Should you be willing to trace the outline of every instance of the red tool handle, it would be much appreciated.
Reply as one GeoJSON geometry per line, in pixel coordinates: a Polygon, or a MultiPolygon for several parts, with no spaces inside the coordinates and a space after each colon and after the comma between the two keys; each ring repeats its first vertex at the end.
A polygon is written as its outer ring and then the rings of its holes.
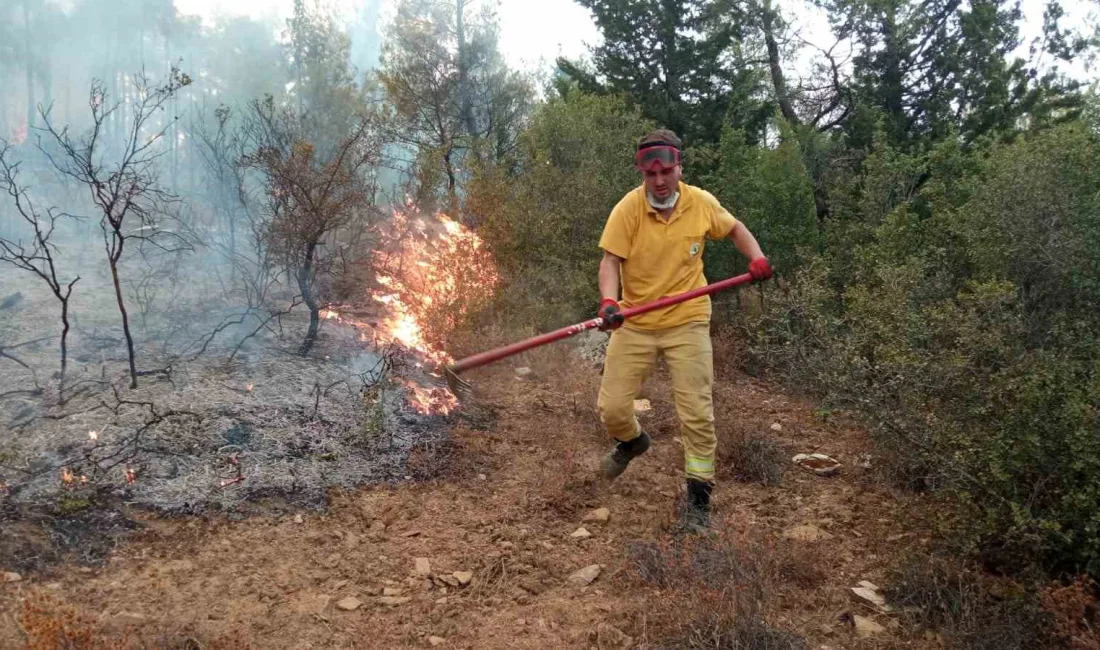
{"type": "MultiPolygon", "coordinates": [[[[508,345],[471,356],[450,365],[449,370],[456,373],[475,368],[524,351],[579,334],[588,330],[598,328],[604,321],[598,317],[508,345]]],[[[679,294],[662,298],[652,302],[628,308],[622,311],[622,316],[626,319],[655,310],[752,282],[752,276],[748,273],[717,282],[679,294]]]]}

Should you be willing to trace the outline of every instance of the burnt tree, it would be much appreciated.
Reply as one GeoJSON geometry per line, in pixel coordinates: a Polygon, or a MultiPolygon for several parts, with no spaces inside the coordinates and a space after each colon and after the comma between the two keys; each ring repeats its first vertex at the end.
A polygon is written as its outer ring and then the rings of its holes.
{"type": "Polygon", "coordinates": [[[370,174],[380,160],[380,149],[364,117],[329,150],[320,149],[304,135],[296,114],[276,107],[270,100],[254,103],[246,128],[249,140],[254,146],[241,162],[258,173],[265,190],[262,209],[266,219],[266,248],[297,284],[300,294],[310,313],[310,324],[298,353],[307,354],[316,340],[325,293],[322,283],[328,279],[342,258],[340,236],[369,220],[374,211],[374,189],[370,174]]]}
{"type": "Polygon", "coordinates": [[[60,368],[58,389],[60,402],[65,402],[65,377],[67,366],[67,339],[70,328],[69,315],[69,302],[74,285],[80,280],[79,275],[66,283],[59,278],[55,246],[51,241],[59,219],[73,218],[52,208],[47,209],[44,213],[37,208],[28,193],[27,188],[19,183],[19,163],[11,160],[9,143],[0,139],[0,188],[10,197],[16,212],[29,228],[27,240],[0,237],[0,260],[32,274],[47,284],[61,306],[60,368]]]}
{"type": "Polygon", "coordinates": [[[44,125],[39,130],[47,134],[47,143],[39,147],[60,173],[86,187],[101,216],[100,224],[127,346],[131,388],[136,388],[138,375],[133,342],[118,265],[130,239],[169,250],[160,240],[173,240],[173,246],[183,243],[177,234],[159,229],[159,221],[166,216],[165,208],[179,201],[177,197],[160,186],[158,159],[170,150],[159,145],[178,117],[165,115],[165,111],[175,93],[192,82],[189,76],[173,68],[167,79],[159,85],[152,83],[144,72],[135,75],[132,105],[128,107],[130,118],[123,143],[107,142],[106,128],[122,104],[119,100],[110,104],[106,86],[102,80],[93,80],[89,96],[92,124],[85,136],[71,136],[67,126],[61,128],[52,120],[49,108],[41,112],[44,125]]]}

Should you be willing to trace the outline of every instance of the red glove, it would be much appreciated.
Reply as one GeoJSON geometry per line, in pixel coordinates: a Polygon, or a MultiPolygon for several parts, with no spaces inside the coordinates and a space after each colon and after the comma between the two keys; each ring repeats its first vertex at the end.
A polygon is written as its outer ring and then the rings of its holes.
{"type": "Polygon", "coordinates": [[[766,257],[761,257],[751,261],[749,265],[748,270],[752,277],[756,281],[763,281],[772,277],[773,271],[766,257]]]}
{"type": "Polygon", "coordinates": [[[602,331],[614,330],[620,327],[625,320],[618,303],[615,299],[606,298],[601,301],[598,312],[598,316],[603,320],[603,324],[598,328],[602,331]]]}

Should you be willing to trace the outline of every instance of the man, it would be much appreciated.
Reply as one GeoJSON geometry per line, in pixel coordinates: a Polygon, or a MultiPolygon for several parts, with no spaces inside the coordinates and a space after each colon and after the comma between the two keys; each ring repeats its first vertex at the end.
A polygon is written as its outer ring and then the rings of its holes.
{"type": "Polygon", "coordinates": [[[708,295],[638,316],[625,323],[620,310],[707,285],[702,261],[705,239],[730,239],[740,253],[749,259],[749,271],[755,280],[766,280],[773,273],[752,233],[719,204],[714,195],[681,181],[680,138],[663,128],[644,136],[637,145],[635,165],[642,173],[644,184],[627,194],[613,210],[607,222],[599,246],[605,252],[599,267],[599,286],[602,297],[598,313],[611,333],[598,400],[601,421],[618,444],[601,462],[601,474],[609,480],[619,476],[633,459],[646,452],[651,438],[641,430],[634,413],[634,400],[660,354],[664,356],[670,372],[684,449],[687,498],[683,526],[696,532],[708,526],[716,444],[712,399],[713,372],[710,327],[711,304],[708,295]]]}

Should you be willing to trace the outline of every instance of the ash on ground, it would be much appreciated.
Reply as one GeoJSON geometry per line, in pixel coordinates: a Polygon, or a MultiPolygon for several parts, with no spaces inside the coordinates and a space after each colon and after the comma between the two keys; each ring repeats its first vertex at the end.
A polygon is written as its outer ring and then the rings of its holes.
{"type": "MultiPolygon", "coordinates": [[[[419,369],[405,351],[371,349],[356,328],[326,322],[310,355],[298,356],[293,335],[278,336],[276,329],[248,339],[230,363],[226,361],[240,341],[228,335],[212,343],[200,358],[154,353],[144,344],[139,367],[168,370],[141,378],[138,390],[129,390],[122,334],[85,326],[71,337],[70,398],[59,406],[53,379],[45,379],[57,362],[57,343],[19,349],[20,360],[30,366],[25,370],[10,363],[0,389],[0,421],[8,432],[0,441],[0,506],[20,509],[45,504],[78,509],[90,501],[120,503],[150,508],[167,515],[215,510],[246,513],[250,503],[270,496],[299,505],[320,506],[328,488],[405,479],[405,463],[412,448],[446,441],[449,419],[417,413],[406,400],[406,381],[430,387],[435,380],[419,369]]],[[[31,295],[19,312],[0,312],[0,325],[27,341],[39,320],[49,324],[52,305],[44,295],[31,295]]],[[[280,327],[295,334],[304,331],[304,313],[283,318],[280,327]]]]}

